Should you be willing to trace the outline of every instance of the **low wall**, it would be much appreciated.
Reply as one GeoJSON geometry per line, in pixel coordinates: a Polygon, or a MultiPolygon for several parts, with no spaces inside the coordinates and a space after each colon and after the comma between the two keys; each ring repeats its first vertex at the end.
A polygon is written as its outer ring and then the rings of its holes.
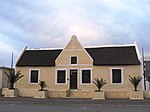
{"type": "Polygon", "coordinates": [[[68,92],[67,94],[68,91],[66,90],[58,90],[60,91],[56,90],[52,90],[48,91],[48,97],[60,98],[64,98],[67,97],[68,92]]]}
{"type": "MultiPolygon", "coordinates": [[[[93,95],[94,91],[90,91],[76,90],[58,90],[60,91],[56,90],[48,90],[48,97],[57,98],[67,98],[65,97],[74,98],[93,98],[93,95]]],[[[130,91],[105,91],[105,98],[124,98],[128,99],[127,98],[129,99],[130,97],[130,91]]],[[[39,90],[35,89],[19,89],[19,96],[29,97],[33,97],[35,96],[37,91],[39,90]]],[[[143,91],[144,97],[145,98],[150,98],[150,92],[148,91],[143,91]]],[[[4,94],[6,89],[4,89],[4,90],[2,93],[4,94]]]]}
{"type": "Polygon", "coordinates": [[[5,95],[7,90],[9,89],[7,88],[2,88],[2,95],[5,95]]]}
{"type": "Polygon", "coordinates": [[[26,97],[33,97],[37,94],[35,93],[39,90],[33,89],[19,89],[18,93],[19,92],[20,93],[17,95],[21,96],[26,97]]]}
{"type": "Polygon", "coordinates": [[[130,91],[106,91],[105,93],[105,97],[108,98],[130,98],[130,91]]]}
{"type": "Polygon", "coordinates": [[[145,98],[150,98],[150,91],[143,91],[144,97],[145,98]]]}
{"type": "MultiPolygon", "coordinates": [[[[67,97],[67,90],[58,90],[60,91],[52,90],[47,90],[48,92],[48,97],[52,97],[57,98],[58,97],[63,98],[67,97]]],[[[19,96],[30,97],[34,97],[36,94],[38,90],[36,89],[19,89],[19,96]]]]}
{"type": "Polygon", "coordinates": [[[71,90],[69,96],[71,98],[93,98],[93,91],[89,91],[75,90],[71,90]]]}

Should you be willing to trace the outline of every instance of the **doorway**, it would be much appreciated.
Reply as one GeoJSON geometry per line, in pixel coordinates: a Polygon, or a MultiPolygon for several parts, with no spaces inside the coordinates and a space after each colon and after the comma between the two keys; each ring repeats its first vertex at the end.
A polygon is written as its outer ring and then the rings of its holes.
{"type": "Polygon", "coordinates": [[[70,89],[77,89],[77,76],[78,72],[75,68],[74,70],[70,70],[70,89]]]}

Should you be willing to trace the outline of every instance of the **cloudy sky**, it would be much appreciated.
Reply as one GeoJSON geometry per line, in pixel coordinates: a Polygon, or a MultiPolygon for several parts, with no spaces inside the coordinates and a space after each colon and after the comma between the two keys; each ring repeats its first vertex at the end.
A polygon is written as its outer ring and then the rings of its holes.
{"type": "Polygon", "coordinates": [[[30,48],[43,48],[47,47],[54,48],[59,47],[64,47],[70,39],[72,35],[76,35],[80,41],[84,46],[95,46],[99,45],[120,44],[128,44],[133,43],[136,41],[140,49],[143,47],[146,55],[150,55],[150,0],[0,0],[0,66],[10,66],[11,54],[13,51],[16,59],[24,47],[27,46],[30,48]]]}

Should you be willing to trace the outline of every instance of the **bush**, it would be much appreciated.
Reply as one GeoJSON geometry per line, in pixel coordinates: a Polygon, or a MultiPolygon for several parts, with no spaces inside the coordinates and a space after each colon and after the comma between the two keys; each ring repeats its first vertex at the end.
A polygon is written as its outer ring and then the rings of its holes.
{"type": "Polygon", "coordinates": [[[129,74],[129,78],[128,78],[130,82],[131,82],[134,87],[134,91],[137,91],[137,87],[140,82],[142,79],[142,77],[140,76],[130,76],[129,74]]]}
{"type": "Polygon", "coordinates": [[[101,92],[101,88],[106,84],[107,84],[106,80],[103,80],[103,78],[100,79],[96,78],[94,82],[93,80],[93,82],[96,86],[99,92],[100,90],[101,92]]]}
{"type": "Polygon", "coordinates": [[[10,69],[8,74],[6,71],[5,73],[8,78],[8,82],[9,80],[10,85],[9,89],[15,89],[14,86],[15,83],[25,75],[21,75],[21,72],[20,71],[16,72],[14,71],[16,70],[10,69]]]}
{"type": "Polygon", "coordinates": [[[39,81],[39,83],[38,83],[40,87],[40,90],[38,91],[44,91],[44,88],[48,85],[44,82],[46,81],[39,81]]]}

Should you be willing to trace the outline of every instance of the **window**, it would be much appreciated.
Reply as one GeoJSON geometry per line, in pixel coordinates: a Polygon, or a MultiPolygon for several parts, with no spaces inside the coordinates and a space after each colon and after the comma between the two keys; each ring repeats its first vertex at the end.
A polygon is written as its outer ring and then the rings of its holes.
{"type": "Polygon", "coordinates": [[[112,83],[122,83],[122,69],[112,69],[112,83]]]}
{"type": "Polygon", "coordinates": [[[71,64],[77,64],[77,58],[78,57],[75,56],[71,57],[71,64]]]}
{"type": "Polygon", "coordinates": [[[82,70],[82,83],[91,83],[91,70],[82,70]]]}
{"type": "Polygon", "coordinates": [[[57,83],[66,83],[66,70],[57,70],[57,83]]]}
{"type": "Polygon", "coordinates": [[[30,73],[30,83],[38,83],[39,79],[39,70],[31,70],[30,73]]]}

